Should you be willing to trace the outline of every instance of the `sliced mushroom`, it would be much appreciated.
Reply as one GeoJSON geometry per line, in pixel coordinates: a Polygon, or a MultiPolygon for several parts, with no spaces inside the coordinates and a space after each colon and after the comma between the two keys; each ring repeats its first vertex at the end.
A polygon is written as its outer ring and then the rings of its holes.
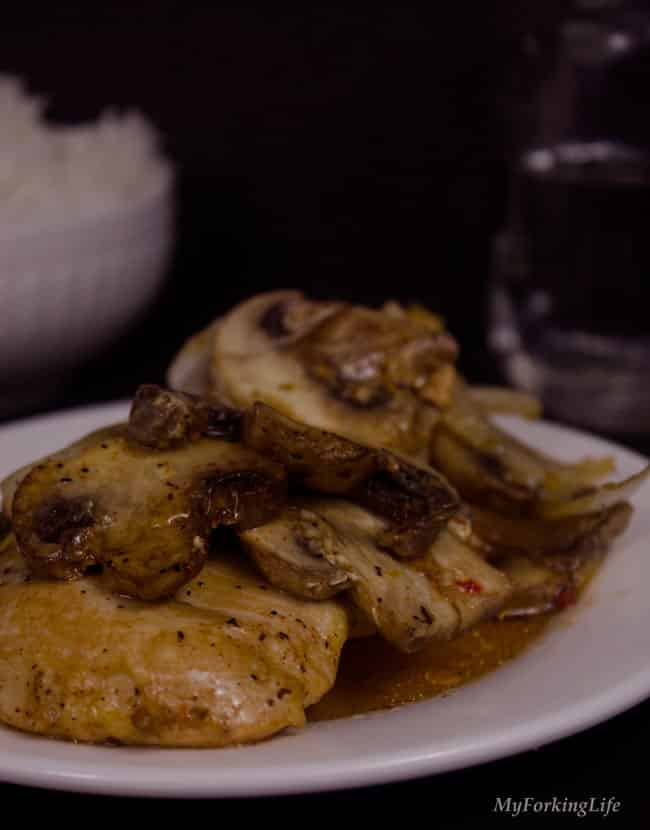
{"type": "MultiPolygon", "coordinates": [[[[321,548],[328,542],[319,531],[318,519],[310,511],[296,507],[289,507],[278,517],[260,527],[240,532],[239,536],[246,550],[270,583],[300,598],[321,600],[329,598],[349,588],[353,580],[352,575],[328,561],[321,548]]],[[[328,529],[330,537],[332,532],[328,529]]]]}
{"type": "Polygon", "coordinates": [[[393,559],[382,551],[378,542],[385,530],[385,523],[360,508],[343,501],[322,499],[309,499],[285,511],[274,521],[259,528],[239,534],[246,549],[272,584],[298,596],[317,596],[309,591],[349,591],[350,596],[383,636],[403,651],[415,651],[430,639],[448,638],[499,612],[510,599],[512,586],[507,576],[485,561],[468,545],[447,530],[442,531],[426,556],[407,565],[393,559]]]}
{"type": "Polygon", "coordinates": [[[433,432],[431,440],[431,462],[458,490],[463,498],[473,503],[485,506],[497,512],[512,515],[527,515],[532,511],[537,497],[535,489],[510,481],[507,468],[498,455],[481,452],[465,444],[443,426],[433,432]]]}
{"type": "Polygon", "coordinates": [[[573,558],[574,563],[571,567],[577,569],[578,565],[591,556],[605,553],[614,540],[627,529],[634,509],[629,503],[619,502],[604,510],[600,515],[600,522],[588,533],[577,541],[575,545],[564,558],[565,562],[573,558]]]}
{"type": "Polygon", "coordinates": [[[585,514],[552,521],[533,517],[520,517],[506,516],[490,510],[473,505],[470,508],[473,532],[487,555],[503,553],[522,553],[535,558],[562,553],[569,550],[590,533],[602,522],[603,515],[598,513],[585,514]]]}
{"type": "MultiPolygon", "coordinates": [[[[2,509],[5,516],[10,520],[12,514],[14,497],[17,489],[20,484],[30,471],[35,468],[40,461],[34,461],[17,469],[8,476],[4,478],[0,484],[0,493],[2,496],[2,509]]],[[[103,440],[107,433],[106,428],[102,428],[88,434],[81,439],[71,444],[66,448],[68,452],[72,453],[74,449],[78,447],[82,449],[95,439],[103,440]]]]}
{"type": "Polygon", "coordinates": [[[513,584],[514,592],[512,598],[501,613],[502,617],[530,616],[562,609],[576,602],[579,590],[588,583],[614,539],[626,529],[633,511],[629,504],[620,503],[604,511],[598,518],[598,523],[582,536],[570,549],[558,554],[534,558],[520,553],[507,553],[494,557],[493,564],[507,575],[513,584]]]}
{"type": "Polygon", "coordinates": [[[457,347],[448,334],[435,328],[422,316],[361,308],[341,303],[312,302],[296,292],[279,292],[258,296],[236,307],[220,321],[214,332],[212,370],[212,391],[233,406],[248,407],[260,400],[301,422],[349,437],[364,444],[398,450],[424,461],[429,434],[449,391],[457,347]]]}
{"type": "Polygon", "coordinates": [[[184,393],[172,392],[155,385],[148,384],[139,386],[131,406],[128,428],[130,437],[145,446],[157,449],[166,449],[187,443],[198,438],[207,430],[209,410],[206,404],[184,393]]]}
{"type": "Polygon", "coordinates": [[[312,331],[302,346],[302,356],[311,376],[325,384],[333,395],[355,407],[374,408],[390,399],[400,390],[409,389],[427,399],[431,377],[443,366],[449,367],[458,355],[455,341],[445,331],[437,331],[406,314],[399,316],[384,311],[354,306],[348,306],[328,318],[318,329],[312,331]]]}
{"type": "MultiPolygon", "coordinates": [[[[360,507],[345,501],[334,499],[305,499],[295,506],[299,509],[299,533],[308,538],[309,549],[313,556],[321,557],[334,568],[348,575],[350,585],[348,594],[353,601],[374,624],[381,635],[401,651],[410,652],[417,650],[432,640],[451,636],[458,627],[458,613],[439,593],[427,577],[408,565],[392,558],[376,544],[376,539],[385,526],[385,522],[360,507]]],[[[295,514],[285,512],[277,522],[286,522],[288,533],[294,534],[296,526],[295,514]]],[[[258,528],[257,540],[266,536],[268,525],[258,528]]]]}
{"type": "Polygon", "coordinates": [[[431,468],[413,463],[393,453],[366,447],[341,436],[297,422],[262,403],[257,403],[243,413],[179,393],[145,385],[138,391],[132,407],[129,428],[130,434],[146,445],[162,447],[185,440],[190,441],[200,434],[212,434],[210,424],[217,423],[223,434],[239,438],[249,447],[283,464],[294,482],[314,491],[335,495],[344,495],[392,521],[383,537],[383,546],[403,557],[422,555],[447,519],[460,508],[458,497],[446,481],[431,468]]]}
{"type": "Polygon", "coordinates": [[[211,377],[211,364],[215,331],[219,324],[218,320],[191,337],[185,342],[170,366],[167,373],[168,385],[173,389],[181,389],[187,393],[206,397],[210,397],[213,393],[211,377]]]}
{"type": "Polygon", "coordinates": [[[0,513],[0,545],[2,545],[7,536],[8,537],[11,532],[11,523],[4,513],[0,513]]]}
{"type": "Polygon", "coordinates": [[[206,539],[212,528],[221,524],[248,528],[268,520],[278,511],[284,500],[285,475],[281,466],[237,444],[205,438],[173,450],[150,450],[130,441],[126,426],[120,425],[95,433],[84,440],[35,464],[18,485],[12,503],[11,517],[17,540],[31,568],[38,574],[56,578],[76,578],[93,566],[102,566],[104,576],[115,590],[145,599],[168,596],[200,570],[206,556],[206,539]]]}
{"type": "Polygon", "coordinates": [[[244,416],[243,441],[254,449],[279,461],[308,488],[327,494],[344,495],[391,521],[383,536],[383,546],[404,557],[419,555],[425,550],[448,518],[459,509],[458,496],[445,480],[429,467],[414,464],[389,451],[371,449],[337,435],[299,423],[277,412],[265,404],[257,403],[244,416]]]}
{"type": "Polygon", "coordinates": [[[401,557],[408,558],[420,555],[427,549],[450,517],[458,511],[460,504],[457,494],[441,476],[429,467],[409,462],[395,454],[381,451],[379,455],[379,470],[359,489],[358,502],[390,521],[379,540],[381,545],[401,557]]]}
{"type": "Polygon", "coordinates": [[[547,504],[553,509],[553,505],[573,498],[575,493],[580,493],[593,486],[593,482],[612,472],[613,464],[611,458],[584,459],[575,463],[561,463],[519,441],[492,423],[474,399],[470,390],[461,379],[456,378],[451,403],[442,413],[439,428],[432,434],[430,459],[459,490],[463,497],[475,503],[512,515],[543,513],[547,504]]]}
{"type": "Polygon", "coordinates": [[[238,411],[204,398],[166,389],[156,385],[147,384],[139,387],[133,400],[130,413],[128,428],[130,437],[142,445],[156,449],[166,449],[179,446],[197,439],[202,435],[236,442],[241,436],[242,413],[238,411]]]}
{"type": "Polygon", "coordinates": [[[233,353],[254,353],[267,350],[270,345],[285,348],[304,337],[330,317],[346,307],[345,303],[334,301],[317,301],[306,298],[301,292],[289,290],[280,290],[264,294],[257,295],[237,306],[222,319],[217,334],[218,339],[224,341],[233,353]]]}
{"type": "Polygon", "coordinates": [[[333,494],[348,494],[360,487],[379,467],[377,451],[330,432],[303,424],[285,416],[271,407],[258,401],[244,414],[242,441],[252,448],[279,461],[308,488],[321,492],[333,494]]]}

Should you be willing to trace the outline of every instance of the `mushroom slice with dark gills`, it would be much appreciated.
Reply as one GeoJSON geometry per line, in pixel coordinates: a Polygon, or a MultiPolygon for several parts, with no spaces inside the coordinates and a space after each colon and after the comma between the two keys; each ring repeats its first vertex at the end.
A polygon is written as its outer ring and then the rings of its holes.
{"type": "Polygon", "coordinates": [[[380,541],[386,529],[386,522],[357,506],[337,499],[304,499],[288,508],[269,524],[238,534],[245,548],[271,583],[298,596],[316,596],[316,591],[323,591],[328,597],[336,593],[355,604],[382,636],[401,651],[414,652],[433,640],[450,638],[485,618],[496,615],[510,600],[513,588],[509,577],[486,561],[463,540],[462,523],[454,520],[450,529],[443,530],[424,556],[406,563],[392,558],[382,549],[380,541]]]}
{"type": "MultiPolygon", "coordinates": [[[[448,400],[454,373],[453,363],[457,349],[454,341],[431,316],[411,314],[394,304],[389,309],[375,310],[342,303],[310,301],[297,292],[276,292],[255,297],[237,306],[214,327],[212,335],[212,392],[230,405],[246,408],[260,400],[304,423],[347,436],[362,443],[395,450],[425,460],[430,430],[448,400]]],[[[182,362],[173,364],[169,374],[170,383],[183,389],[191,376],[177,369],[182,362]]]]}
{"type": "Polygon", "coordinates": [[[373,512],[390,521],[379,539],[381,545],[401,557],[408,558],[421,555],[460,507],[458,496],[443,477],[429,467],[412,463],[393,453],[378,451],[379,469],[359,490],[356,500],[373,512]]]}
{"type": "Polygon", "coordinates": [[[500,613],[502,617],[533,616],[562,609],[576,602],[580,589],[584,587],[595,573],[615,538],[626,529],[633,511],[631,505],[622,502],[610,507],[597,517],[597,522],[587,528],[581,536],[575,537],[572,546],[553,549],[547,548],[536,548],[531,556],[523,546],[518,552],[515,547],[494,547],[489,551],[491,564],[505,574],[512,584],[513,592],[508,602],[500,613]]]}
{"type": "Polygon", "coordinates": [[[388,451],[369,448],[338,435],[300,423],[283,415],[265,404],[257,403],[244,414],[242,440],[249,446],[281,462],[307,488],[326,494],[343,495],[391,521],[383,536],[383,545],[401,557],[416,556],[424,552],[439,530],[460,507],[457,495],[444,478],[429,467],[415,463],[388,451]]]}
{"type": "Polygon", "coordinates": [[[593,537],[600,527],[607,526],[611,528],[611,538],[623,532],[625,525],[621,523],[614,525],[609,524],[609,518],[615,515],[622,516],[631,514],[632,508],[625,502],[618,503],[593,513],[585,513],[553,519],[544,519],[537,517],[525,518],[502,515],[492,511],[472,505],[470,509],[474,537],[488,557],[509,553],[522,553],[537,559],[547,556],[559,555],[571,550],[583,540],[593,537]]]}
{"type": "Polygon", "coordinates": [[[328,599],[350,588],[354,577],[347,571],[328,559],[322,549],[324,545],[329,545],[333,553],[333,531],[319,519],[317,515],[305,508],[290,505],[277,517],[260,527],[240,532],[239,537],[248,553],[271,583],[297,597],[318,600],[328,599]]]}
{"type": "Polygon", "coordinates": [[[0,513],[0,550],[4,542],[11,532],[11,523],[7,517],[2,513],[0,513]]]}
{"type": "Polygon", "coordinates": [[[203,435],[230,441],[240,440],[243,413],[206,398],[187,393],[169,390],[157,385],[146,384],[139,387],[132,402],[128,425],[129,436],[142,445],[156,449],[166,449],[183,445],[199,438],[203,435]]]}
{"type": "Polygon", "coordinates": [[[458,611],[441,593],[432,579],[409,564],[395,559],[383,550],[377,541],[385,530],[386,522],[360,507],[342,499],[305,499],[294,504],[271,523],[239,534],[242,543],[268,579],[277,586],[300,596],[307,596],[317,585],[326,586],[331,593],[346,590],[351,599],[374,624],[379,634],[401,651],[414,652],[435,639],[447,638],[459,631],[460,619],[458,611]]]}
{"type": "Polygon", "coordinates": [[[432,433],[430,460],[459,490],[462,497],[474,503],[513,516],[569,513],[560,505],[575,500],[576,493],[580,495],[593,490],[594,482],[610,474],[614,466],[610,458],[586,458],[573,463],[560,462],[524,444],[493,423],[473,398],[471,391],[460,377],[456,377],[452,390],[450,404],[443,412],[437,429],[432,433]]]}
{"type": "Polygon", "coordinates": [[[288,471],[292,483],[320,493],[344,496],[363,505],[390,520],[391,524],[384,535],[384,546],[402,557],[416,556],[422,554],[449,517],[459,509],[458,497],[448,483],[431,468],[413,463],[393,453],[364,446],[345,437],[297,422],[265,404],[257,403],[243,413],[211,402],[152,386],[145,386],[138,390],[132,407],[129,428],[131,434],[146,445],[165,447],[175,441],[191,441],[201,431],[212,436],[217,428],[218,434],[240,439],[245,445],[281,463],[288,471]]]}
{"type": "Polygon", "coordinates": [[[214,338],[216,329],[219,324],[219,319],[191,337],[185,342],[168,369],[168,383],[171,388],[182,389],[186,393],[209,397],[213,394],[211,376],[211,364],[214,338]]]}
{"type": "Polygon", "coordinates": [[[206,539],[213,528],[222,525],[250,528],[271,518],[283,503],[285,487],[284,468],[249,449],[227,441],[203,438],[171,450],[150,450],[131,440],[124,424],[92,434],[80,442],[35,464],[18,483],[11,505],[11,520],[20,548],[35,574],[58,578],[76,578],[93,566],[102,566],[103,575],[114,590],[148,600],[168,596],[199,571],[206,558],[206,539]]]}
{"type": "Polygon", "coordinates": [[[248,446],[283,463],[292,475],[297,477],[307,488],[330,494],[348,494],[357,490],[379,469],[378,451],[333,433],[301,423],[282,414],[270,406],[258,402],[245,412],[243,419],[242,441],[248,446]]]}

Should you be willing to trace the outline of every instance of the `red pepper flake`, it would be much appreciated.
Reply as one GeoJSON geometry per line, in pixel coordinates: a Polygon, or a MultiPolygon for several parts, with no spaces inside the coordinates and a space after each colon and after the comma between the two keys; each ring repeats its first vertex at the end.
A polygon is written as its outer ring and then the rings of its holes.
{"type": "Polygon", "coordinates": [[[459,588],[467,593],[472,594],[479,594],[483,592],[483,587],[476,581],[472,579],[467,579],[465,580],[456,580],[456,584],[459,588]]]}
{"type": "Polygon", "coordinates": [[[568,585],[561,589],[555,597],[555,604],[560,609],[564,609],[576,603],[578,597],[576,587],[573,585],[568,585]]]}

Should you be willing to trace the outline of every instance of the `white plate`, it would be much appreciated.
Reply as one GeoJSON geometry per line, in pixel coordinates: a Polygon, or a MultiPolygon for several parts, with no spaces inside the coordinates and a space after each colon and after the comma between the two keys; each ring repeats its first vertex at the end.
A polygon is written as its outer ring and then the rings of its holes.
{"type": "MultiPolygon", "coordinates": [[[[497,671],[444,697],[362,717],[311,725],[301,732],[284,734],[259,745],[225,750],[173,750],[82,746],[38,738],[0,727],[0,781],[85,792],[158,796],[231,796],[296,793],[342,788],[393,781],[465,767],[536,747],[578,731],[616,714],[650,695],[650,601],[650,486],[635,499],[637,508],[631,527],[615,547],[598,576],[577,607],[559,618],[545,637],[521,657],[497,671]]],[[[112,404],[33,419],[0,428],[0,476],[96,428],[125,416],[126,404],[112,404]]],[[[518,436],[566,460],[588,454],[615,453],[621,474],[633,473],[643,465],[642,457],[590,436],[548,424],[508,421],[518,436]]]]}

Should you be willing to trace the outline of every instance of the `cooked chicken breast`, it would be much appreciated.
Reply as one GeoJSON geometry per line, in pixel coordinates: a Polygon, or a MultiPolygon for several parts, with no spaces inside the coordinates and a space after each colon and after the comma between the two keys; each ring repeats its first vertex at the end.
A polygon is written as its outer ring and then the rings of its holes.
{"type": "Polygon", "coordinates": [[[330,602],[304,602],[272,588],[240,559],[225,555],[207,562],[198,578],[182,588],[175,599],[157,603],[145,603],[113,595],[97,579],[88,577],[72,582],[27,580],[26,563],[11,540],[0,549],[0,720],[19,729],[70,740],[168,746],[218,747],[263,739],[287,727],[305,724],[304,708],[318,700],[332,687],[348,626],[345,610],[330,602]]]}
{"type": "Polygon", "coordinates": [[[513,588],[508,575],[484,560],[477,552],[446,528],[430,548],[426,556],[414,563],[420,569],[429,577],[445,599],[451,604],[458,616],[457,631],[464,631],[484,619],[495,616],[511,598],[513,588]]]}

